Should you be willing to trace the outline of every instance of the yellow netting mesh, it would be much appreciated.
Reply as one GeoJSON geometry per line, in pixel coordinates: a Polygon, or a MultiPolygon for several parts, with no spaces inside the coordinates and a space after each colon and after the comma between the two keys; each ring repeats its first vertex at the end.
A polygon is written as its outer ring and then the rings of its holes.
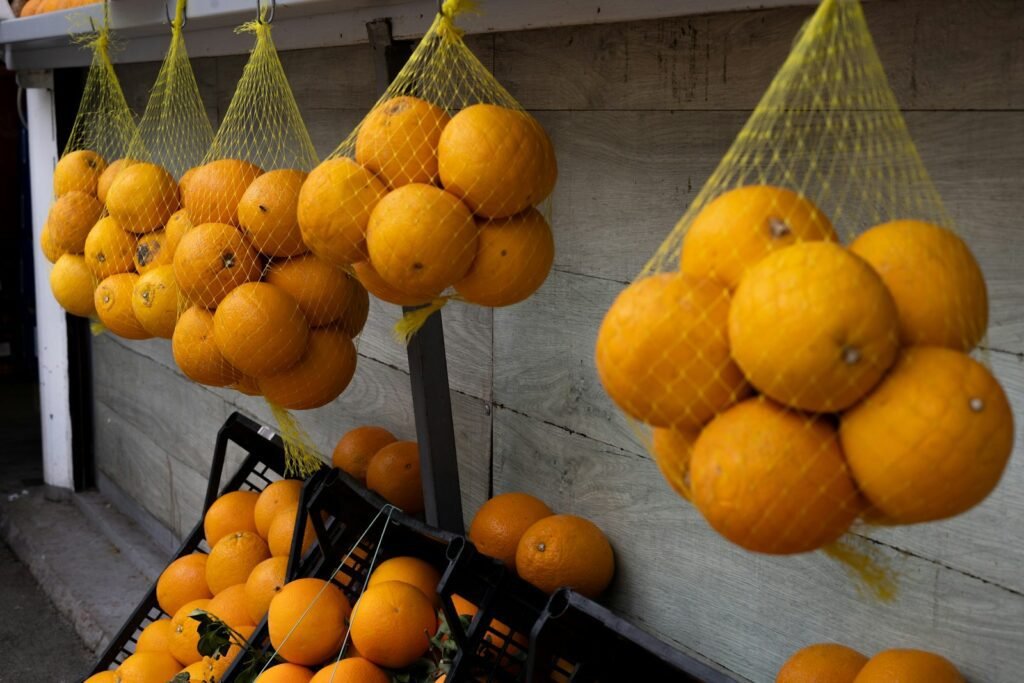
{"type": "Polygon", "coordinates": [[[456,15],[475,8],[467,0],[448,0],[402,70],[365,119],[310,176],[303,188],[297,213],[303,237],[316,256],[351,271],[373,295],[387,302],[420,309],[398,324],[396,333],[407,340],[431,313],[453,298],[485,306],[507,306],[529,297],[544,281],[553,263],[553,239],[546,219],[535,207],[550,195],[558,172],[552,146],[540,125],[526,113],[471,52],[453,22],[456,15]]]}
{"type": "MultiPolygon", "coordinates": [[[[800,33],[787,60],[710,179],[634,283],[620,295],[602,321],[595,360],[603,385],[625,414],[649,426],[651,452],[671,486],[698,508],[714,529],[733,542],[753,551],[782,554],[805,552],[834,544],[855,522],[907,524],[951,517],[982,501],[998,481],[1013,447],[1012,415],[1004,393],[987,368],[968,355],[983,341],[989,311],[982,270],[954,228],[911,140],[856,0],[824,0],[800,33]]],[[[830,551],[886,595],[888,578],[860,554],[834,545],[830,551]]]]}

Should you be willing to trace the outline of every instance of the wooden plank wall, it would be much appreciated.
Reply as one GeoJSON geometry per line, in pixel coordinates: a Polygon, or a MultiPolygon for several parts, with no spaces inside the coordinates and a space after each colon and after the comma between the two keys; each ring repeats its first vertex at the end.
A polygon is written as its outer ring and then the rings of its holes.
{"type": "MultiPolygon", "coordinates": [[[[561,174],[552,207],[557,246],[555,272],[534,299],[500,312],[451,306],[444,312],[465,507],[470,515],[491,491],[532,491],[560,511],[586,515],[606,529],[617,551],[619,573],[608,600],[613,607],[666,640],[699,653],[748,680],[769,681],[788,653],[809,642],[835,639],[869,652],[887,647],[916,646],[944,652],[975,682],[1019,681],[1024,662],[1024,430],[1018,426],[1017,453],[998,490],[984,505],[951,522],[900,529],[859,531],[858,539],[899,574],[899,599],[886,605],[860,594],[843,567],[820,554],[794,558],[752,557],[721,540],[665,486],[631,430],[600,389],[593,367],[593,343],[602,313],[660,242],[714,167],[783,59],[809,8],[793,8],[473,37],[472,46],[499,78],[547,126],[558,150],[561,174]]],[[[1024,246],[1019,234],[1024,205],[1024,4],[1008,0],[888,0],[865,6],[878,47],[925,162],[987,273],[992,299],[989,360],[1011,394],[1020,426],[1024,424],[1024,246]]],[[[104,335],[93,342],[99,467],[179,535],[197,520],[215,428],[235,408],[269,421],[259,401],[191,384],[175,370],[167,342],[129,343],[104,335]]],[[[360,346],[360,365],[352,388],[339,401],[304,417],[311,435],[325,451],[350,426],[377,422],[408,438],[414,434],[405,353],[388,335],[397,309],[376,302],[360,346]]],[[[369,48],[355,47],[286,53],[282,57],[320,153],[327,153],[374,101],[369,48]]],[[[212,117],[224,113],[243,59],[198,60],[195,67],[212,117]]],[[[155,64],[120,69],[132,104],[141,109],[155,64]]]]}

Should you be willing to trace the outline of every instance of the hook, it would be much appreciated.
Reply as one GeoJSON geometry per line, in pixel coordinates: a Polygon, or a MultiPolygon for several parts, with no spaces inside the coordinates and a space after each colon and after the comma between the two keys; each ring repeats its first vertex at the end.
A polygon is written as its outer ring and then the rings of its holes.
{"type": "MultiPolygon", "coordinates": [[[[187,23],[187,2],[182,9],[182,25],[178,28],[183,29],[187,23]]],[[[165,16],[167,20],[168,24],[173,26],[174,21],[171,16],[168,9],[166,1],[164,6],[165,10],[165,16]]]]}
{"type": "Polygon", "coordinates": [[[263,23],[270,24],[273,22],[276,12],[276,0],[270,0],[270,10],[268,15],[264,21],[262,14],[262,0],[256,0],[257,8],[257,16],[259,21],[263,23]]]}

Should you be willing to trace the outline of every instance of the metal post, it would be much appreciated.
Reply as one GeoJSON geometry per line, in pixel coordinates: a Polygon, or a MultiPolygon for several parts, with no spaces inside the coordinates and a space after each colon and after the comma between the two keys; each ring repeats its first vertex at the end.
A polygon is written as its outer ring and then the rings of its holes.
{"type": "MultiPolygon", "coordinates": [[[[432,314],[407,346],[411,386],[420,458],[426,517],[427,522],[446,531],[462,533],[464,528],[461,498],[441,311],[432,314]]],[[[382,19],[367,23],[370,45],[374,52],[379,89],[383,92],[396,76],[411,54],[411,44],[407,41],[393,41],[390,20],[382,19]]]]}

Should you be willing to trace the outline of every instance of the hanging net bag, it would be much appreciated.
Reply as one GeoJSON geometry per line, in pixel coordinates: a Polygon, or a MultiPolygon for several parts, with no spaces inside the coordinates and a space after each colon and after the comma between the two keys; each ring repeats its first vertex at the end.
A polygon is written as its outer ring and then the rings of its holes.
{"type": "Polygon", "coordinates": [[[541,286],[552,266],[554,251],[552,234],[544,215],[535,208],[553,192],[557,171],[553,148],[544,130],[510,95],[467,47],[453,19],[473,5],[467,0],[448,0],[400,73],[368,115],[308,179],[301,192],[297,213],[302,236],[312,252],[328,263],[350,270],[373,295],[387,302],[413,308],[395,329],[406,340],[450,298],[485,306],[505,306],[522,301],[541,286]]]}
{"type": "Polygon", "coordinates": [[[1012,450],[1014,420],[1004,392],[987,367],[970,356],[985,336],[988,314],[985,280],[967,244],[956,232],[911,140],[856,0],[824,0],[802,31],[786,61],[715,172],[637,279],[619,295],[602,322],[596,345],[597,371],[608,394],[629,417],[650,427],[650,450],[670,485],[694,505],[719,534],[750,551],[778,554],[801,553],[832,545],[858,520],[883,524],[909,524],[950,518],[981,502],[998,482],[1012,450]]]}

